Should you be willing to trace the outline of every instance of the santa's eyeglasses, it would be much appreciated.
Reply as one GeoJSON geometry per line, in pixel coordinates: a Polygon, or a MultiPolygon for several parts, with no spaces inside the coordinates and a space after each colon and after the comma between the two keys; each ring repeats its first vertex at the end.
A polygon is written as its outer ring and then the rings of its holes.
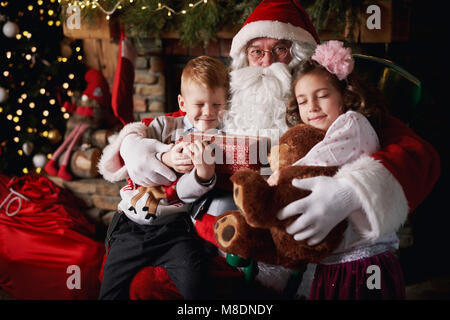
{"type": "Polygon", "coordinates": [[[264,50],[258,47],[252,47],[247,48],[247,54],[252,58],[256,60],[260,60],[263,59],[266,53],[270,53],[272,58],[279,60],[284,59],[287,55],[289,51],[289,47],[282,45],[278,45],[269,50],[264,50]]]}

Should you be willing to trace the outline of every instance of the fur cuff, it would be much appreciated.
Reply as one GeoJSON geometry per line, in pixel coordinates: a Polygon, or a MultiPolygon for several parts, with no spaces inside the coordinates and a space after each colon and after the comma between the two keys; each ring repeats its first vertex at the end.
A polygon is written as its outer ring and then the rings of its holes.
{"type": "Polygon", "coordinates": [[[125,125],[119,133],[119,134],[113,137],[108,145],[104,149],[101,157],[98,164],[99,173],[108,181],[113,182],[120,181],[128,178],[128,173],[124,165],[120,155],[120,147],[122,142],[127,135],[131,134],[135,134],[139,135],[143,137],[147,137],[147,127],[144,123],[140,122],[135,122],[125,125]]]}
{"type": "Polygon", "coordinates": [[[352,186],[362,204],[363,212],[358,212],[352,213],[349,217],[350,220],[365,239],[370,240],[374,240],[383,235],[397,231],[406,220],[409,210],[406,197],[400,184],[384,166],[378,161],[369,156],[363,156],[352,163],[342,166],[340,170],[336,173],[335,177],[343,179],[352,186]]]}

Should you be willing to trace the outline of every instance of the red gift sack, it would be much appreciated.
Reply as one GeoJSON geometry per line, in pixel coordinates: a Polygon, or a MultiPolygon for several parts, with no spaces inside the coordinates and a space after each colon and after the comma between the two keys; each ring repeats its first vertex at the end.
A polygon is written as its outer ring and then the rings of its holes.
{"type": "Polygon", "coordinates": [[[29,175],[19,178],[11,178],[0,174],[0,288],[16,299],[97,299],[100,287],[98,277],[104,252],[104,244],[91,238],[95,231],[94,225],[88,221],[79,208],[79,201],[68,191],[58,187],[46,177],[38,175],[29,175]]]}

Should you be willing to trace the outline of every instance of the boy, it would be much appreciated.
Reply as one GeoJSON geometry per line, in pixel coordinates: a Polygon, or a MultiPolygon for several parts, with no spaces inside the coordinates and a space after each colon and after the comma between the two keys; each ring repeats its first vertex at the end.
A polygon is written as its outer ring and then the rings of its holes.
{"type": "MultiPolygon", "coordinates": [[[[214,187],[216,181],[214,161],[204,161],[208,143],[196,141],[192,143],[184,142],[173,144],[181,137],[195,131],[204,131],[219,128],[219,112],[226,108],[229,81],[227,69],[218,59],[202,56],[188,62],[182,73],[181,82],[181,93],[178,97],[179,108],[187,114],[183,117],[157,117],[145,129],[146,137],[124,127],[118,137],[121,143],[120,152],[126,167],[134,157],[141,156],[149,157],[148,166],[157,159],[178,173],[178,178],[171,186],[161,186],[149,181],[132,181],[120,191],[121,201],[118,206],[119,211],[114,217],[109,228],[106,241],[110,248],[104,268],[104,274],[99,299],[129,299],[129,286],[136,273],[145,266],[163,266],[178,289],[185,299],[211,298],[210,294],[207,264],[209,260],[207,243],[197,236],[189,215],[191,204],[214,187]],[[139,146],[139,156],[135,151],[139,146]]],[[[109,152],[107,147],[104,151],[102,158],[109,152]]],[[[102,173],[102,159],[99,166],[102,173]]]]}

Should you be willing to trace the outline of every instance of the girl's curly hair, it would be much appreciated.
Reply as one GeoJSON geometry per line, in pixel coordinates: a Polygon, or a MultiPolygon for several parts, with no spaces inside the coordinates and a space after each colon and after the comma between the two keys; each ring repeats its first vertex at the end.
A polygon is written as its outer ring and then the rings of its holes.
{"type": "MultiPolygon", "coordinates": [[[[316,72],[321,72],[327,75],[333,86],[341,93],[343,100],[343,113],[352,110],[363,114],[369,121],[376,131],[381,127],[387,114],[387,105],[380,91],[368,85],[353,71],[345,80],[340,80],[333,74],[328,71],[322,66],[314,60],[309,59],[303,61],[293,70],[292,85],[293,91],[300,78],[304,75],[316,72]]],[[[287,124],[291,127],[302,122],[301,120],[295,95],[287,102],[286,118],[287,124]]]]}

